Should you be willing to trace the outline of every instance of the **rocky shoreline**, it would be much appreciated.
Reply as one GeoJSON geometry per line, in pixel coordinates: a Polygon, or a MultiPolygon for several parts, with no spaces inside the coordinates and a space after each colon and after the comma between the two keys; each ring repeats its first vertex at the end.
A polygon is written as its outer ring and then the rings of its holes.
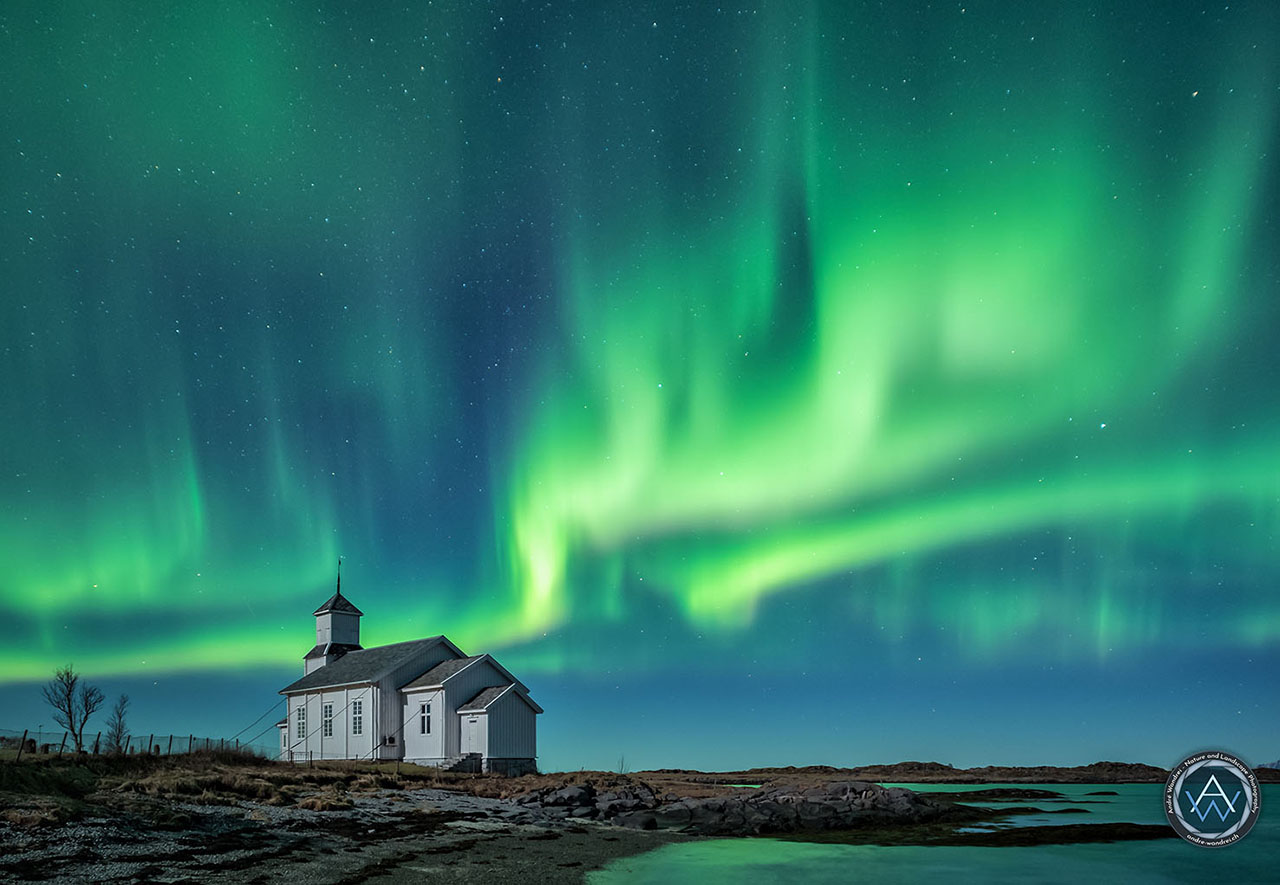
{"type": "Polygon", "coordinates": [[[738,791],[738,795],[681,798],[673,793],[660,796],[644,783],[598,791],[589,783],[531,791],[515,798],[517,805],[536,808],[559,819],[603,821],[626,828],[702,837],[772,837],[800,841],[891,845],[1020,846],[1176,838],[1168,826],[1125,823],[1073,823],[1054,826],[1004,827],[1002,822],[1015,816],[1052,814],[1087,815],[1089,810],[1078,806],[1099,800],[1070,801],[1070,807],[1047,809],[1013,803],[1032,800],[1046,804],[1069,803],[1067,797],[1057,791],[1001,788],[960,794],[924,793],[859,781],[839,781],[812,786],[785,785],[738,791]],[[974,800],[1004,804],[999,809],[968,804],[974,800]]]}
{"type": "Polygon", "coordinates": [[[699,836],[741,836],[785,834],[886,825],[906,826],[923,823],[960,822],[989,818],[991,811],[939,800],[903,788],[887,788],[869,782],[843,781],[808,787],[780,786],[739,792],[739,796],[683,797],[670,793],[660,797],[642,781],[630,787],[599,792],[589,783],[561,788],[536,790],[516,797],[515,802],[524,807],[536,807],[559,818],[608,821],[622,827],[644,830],[671,830],[699,836]]]}
{"type": "Polygon", "coordinates": [[[957,794],[888,787],[832,769],[761,769],[740,773],[650,772],[634,775],[593,772],[508,778],[336,763],[310,769],[258,760],[211,758],[103,761],[99,767],[52,762],[0,768],[0,880],[65,883],[133,883],[408,882],[432,875],[459,882],[581,882],[586,873],[616,858],[651,850],[668,842],[715,837],[762,837],[855,844],[1007,846],[1175,838],[1169,826],[1088,823],[1089,806],[1103,799],[1072,800],[1050,789],[999,787],[957,794]],[[1028,813],[1077,816],[1056,826],[1009,826],[1007,819],[1028,813]]]}
{"type": "Polygon", "coordinates": [[[0,880],[78,885],[93,883],[133,883],[266,885],[270,883],[413,883],[435,875],[449,882],[527,883],[534,872],[539,882],[574,883],[614,858],[640,853],[686,837],[668,832],[639,832],[542,813],[540,809],[450,791],[428,790],[388,791],[351,798],[351,808],[324,811],[241,802],[212,806],[143,797],[101,797],[91,812],[54,826],[24,827],[0,821],[0,880]]]}

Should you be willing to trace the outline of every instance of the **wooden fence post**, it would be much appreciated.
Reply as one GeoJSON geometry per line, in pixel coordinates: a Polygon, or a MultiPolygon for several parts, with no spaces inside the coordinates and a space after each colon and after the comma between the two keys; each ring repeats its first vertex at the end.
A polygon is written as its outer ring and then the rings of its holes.
{"type": "Polygon", "coordinates": [[[98,732],[95,738],[93,750],[93,755],[99,755],[101,732],[98,732]]]}
{"type": "Polygon", "coordinates": [[[58,754],[58,758],[61,760],[67,737],[67,733],[65,731],[60,745],[60,747],[58,754]]]}
{"type": "Polygon", "coordinates": [[[169,736],[168,747],[165,755],[172,755],[172,751],[173,741],[174,736],[172,734],[169,736]]]}
{"type": "Polygon", "coordinates": [[[194,741],[194,736],[189,734],[188,755],[193,751],[194,741]]]}
{"type": "Polygon", "coordinates": [[[20,762],[25,745],[27,740],[28,730],[24,729],[23,735],[18,750],[15,762],[20,762]]]}
{"type": "Polygon", "coordinates": [[[152,749],[154,744],[154,733],[149,736],[146,751],[146,753],[149,757],[152,753],[152,749]]]}

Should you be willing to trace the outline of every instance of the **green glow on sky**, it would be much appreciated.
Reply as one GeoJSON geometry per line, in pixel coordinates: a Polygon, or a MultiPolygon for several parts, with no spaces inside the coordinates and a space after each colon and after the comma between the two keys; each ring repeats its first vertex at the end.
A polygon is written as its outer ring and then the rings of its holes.
{"type": "MultiPolygon", "coordinates": [[[[535,626],[564,618],[574,599],[569,564],[582,557],[617,558],[676,597],[687,616],[704,626],[734,629],[751,623],[757,599],[845,570],[956,545],[995,543],[1025,530],[1128,513],[1141,520],[1222,498],[1274,511],[1277,462],[1268,424],[1235,439],[1247,454],[1192,455],[1168,437],[1125,430],[1130,419],[1151,427],[1151,408],[1176,411],[1169,390],[1228,351],[1242,302],[1240,266],[1252,245],[1277,104],[1244,94],[1218,94],[1205,112],[1190,93],[1170,98],[1197,126],[1182,152],[1183,175],[1143,161],[1102,95],[1104,72],[1014,95],[973,90],[949,110],[915,108],[913,88],[872,104],[844,78],[786,78],[785,70],[839,71],[841,63],[809,48],[772,58],[760,74],[760,100],[792,109],[786,137],[778,137],[777,116],[743,115],[715,165],[746,155],[743,186],[684,213],[662,189],[646,193],[623,218],[581,225],[565,261],[571,354],[545,373],[553,380],[511,484],[513,570],[524,594],[523,616],[535,626]],[[632,238],[597,235],[599,225],[632,231],[632,238]],[[1088,110],[1079,95],[1097,90],[1088,110]]],[[[1100,588],[1097,634],[1109,640],[1119,630],[1100,588]]],[[[1149,640],[1138,623],[1127,638],[1149,640]]]]}
{"type": "Polygon", "coordinates": [[[1227,12],[1192,33],[1131,10],[1096,22],[1068,9],[882,10],[838,2],[746,12],[582,9],[574,21],[502,3],[500,12],[447,3],[377,14],[276,4],[190,5],[161,14],[75,3],[20,5],[0,16],[0,450],[0,613],[18,632],[0,651],[0,680],[37,680],[70,657],[97,674],[145,674],[297,665],[339,554],[371,644],[445,632],[467,649],[500,649],[536,673],[592,673],[614,659],[574,638],[597,630],[628,648],[621,669],[661,666],[656,638],[711,637],[728,670],[770,636],[770,616],[846,625],[894,661],[951,637],[966,665],[1051,659],[1079,664],[1168,648],[1178,630],[1201,622],[1187,645],[1247,655],[1280,641],[1276,594],[1280,445],[1274,360],[1277,109],[1274,12],[1227,12]],[[1200,599],[1230,593],[1232,605],[1204,614],[1200,599]]]}

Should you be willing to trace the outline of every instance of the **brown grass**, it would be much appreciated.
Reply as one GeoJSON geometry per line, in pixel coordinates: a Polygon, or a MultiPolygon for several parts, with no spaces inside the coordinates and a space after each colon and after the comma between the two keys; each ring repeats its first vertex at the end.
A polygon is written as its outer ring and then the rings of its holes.
{"type": "Polygon", "coordinates": [[[200,804],[229,804],[243,800],[262,802],[268,804],[285,804],[288,800],[280,787],[253,770],[236,769],[224,766],[216,766],[202,773],[176,769],[161,770],[138,778],[125,778],[111,788],[120,791],[139,793],[158,798],[196,802],[200,804]]]}
{"type": "Polygon", "coordinates": [[[297,807],[317,811],[342,811],[351,809],[354,805],[349,801],[340,797],[321,795],[305,797],[297,803],[297,807]]]}
{"type": "Polygon", "coordinates": [[[491,780],[494,784],[483,795],[499,795],[497,776],[458,775],[411,765],[402,765],[398,774],[393,763],[330,761],[309,766],[269,761],[258,758],[243,759],[213,753],[148,759],[141,765],[122,762],[98,778],[98,789],[147,795],[151,797],[204,804],[230,804],[245,800],[271,805],[297,804],[322,810],[333,810],[351,806],[346,794],[433,787],[468,790],[469,784],[491,780]]]}
{"type": "Polygon", "coordinates": [[[58,825],[75,816],[78,810],[76,803],[61,801],[41,797],[26,800],[0,810],[0,819],[12,824],[28,828],[58,825]]]}

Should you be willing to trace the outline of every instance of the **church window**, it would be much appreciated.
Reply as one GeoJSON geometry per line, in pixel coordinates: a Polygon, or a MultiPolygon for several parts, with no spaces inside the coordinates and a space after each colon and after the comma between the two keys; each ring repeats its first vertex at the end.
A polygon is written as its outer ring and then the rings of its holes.
{"type": "Polygon", "coordinates": [[[327,703],[323,705],[322,722],[322,737],[333,737],[333,703],[327,703]]]}
{"type": "Polygon", "coordinates": [[[430,703],[420,704],[420,733],[424,735],[431,733],[431,714],[430,703]]]}
{"type": "Polygon", "coordinates": [[[363,722],[362,709],[362,700],[358,699],[351,702],[351,734],[357,736],[362,735],[363,722]]]}
{"type": "Polygon", "coordinates": [[[306,736],[306,707],[305,702],[296,709],[296,740],[304,740],[306,736]]]}

